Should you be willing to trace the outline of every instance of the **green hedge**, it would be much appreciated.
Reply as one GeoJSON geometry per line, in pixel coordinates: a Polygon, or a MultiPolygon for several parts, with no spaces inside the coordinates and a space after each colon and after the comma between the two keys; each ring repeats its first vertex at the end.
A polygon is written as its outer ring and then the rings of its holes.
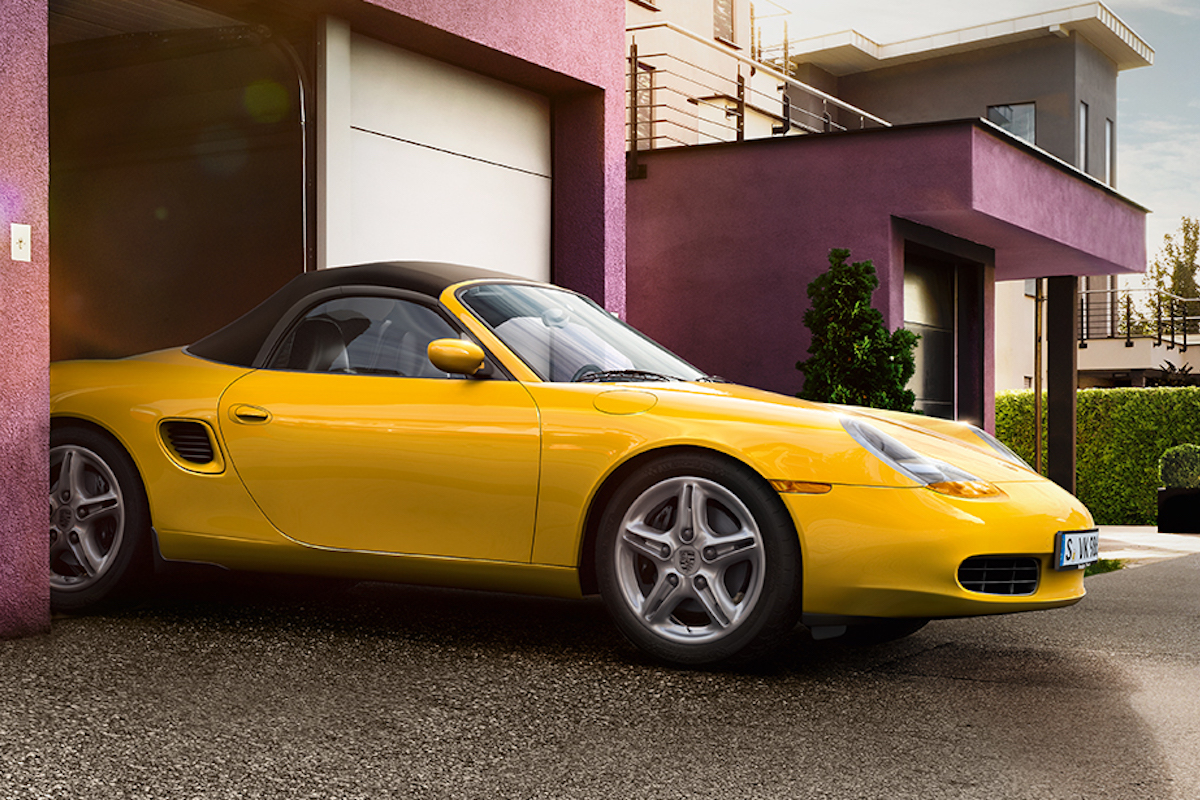
{"type": "MultiPolygon", "coordinates": [[[[1200,387],[1164,387],[1141,389],[1084,389],[1077,393],[1077,496],[1089,507],[1098,524],[1152,525],[1156,523],[1160,457],[1167,449],[1185,443],[1200,443],[1200,387]]],[[[1002,393],[996,397],[996,436],[1032,464],[1033,460],[1033,395],[1031,391],[1002,393]]],[[[1046,469],[1046,425],[1042,437],[1043,471],[1046,469]]],[[[1046,423],[1053,424],[1047,413],[1046,423]]]]}

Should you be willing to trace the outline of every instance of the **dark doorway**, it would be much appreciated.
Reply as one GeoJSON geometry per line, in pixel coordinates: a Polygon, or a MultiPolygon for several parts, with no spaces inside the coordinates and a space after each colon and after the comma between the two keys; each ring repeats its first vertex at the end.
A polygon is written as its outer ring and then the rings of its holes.
{"type": "Polygon", "coordinates": [[[983,304],[984,265],[910,242],[905,242],[904,327],[922,336],[915,351],[916,371],[909,385],[916,395],[916,410],[931,416],[981,423],[983,416],[983,304]]]}
{"type": "Polygon", "coordinates": [[[130,33],[56,43],[50,48],[51,200],[51,358],[120,356],[190,342],[237,317],[306,267],[306,213],[302,92],[295,61],[264,29],[239,26],[130,33]]]}

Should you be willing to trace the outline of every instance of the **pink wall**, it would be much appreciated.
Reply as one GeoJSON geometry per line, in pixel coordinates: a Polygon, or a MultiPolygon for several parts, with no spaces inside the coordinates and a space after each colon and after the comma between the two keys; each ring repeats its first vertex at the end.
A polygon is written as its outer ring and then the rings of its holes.
{"type": "MultiPolygon", "coordinates": [[[[808,283],[827,268],[827,253],[834,247],[850,247],[853,260],[873,260],[881,282],[873,301],[892,330],[903,323],[903,237],[894,230],[893,218],[909,220],[994,250],[998,281],[1036,275],[1109,273],[1144,269],[1144,211],[1059,164],[1045,160],[978,122],[967,121],[859,132],[654,151],[644,155],[649,177],[627,185],[628,296],[630,321],[702,368],[736,381],[791,394],[803,387],[803,376],[793,365],[808,356],[809,334],[802,321],[808,283]]],[[[990,425],[994,412],[992,291],[984,297],[987,326],[982,353],[975,354],[984,371],[984,422],[990,425]]]]}
{"type": "Polygon", "coordinates": [[[0,511],[0,636],[13,636],[45,630],[49,625],[47,565],[47,492],[48,394],[48,134],[45,0],[6,0],[0,7],[0,145],[0,364],[0,511]],[[14,222],[32,225],[32,262],[11,261],[10,224],[14,222]]]}

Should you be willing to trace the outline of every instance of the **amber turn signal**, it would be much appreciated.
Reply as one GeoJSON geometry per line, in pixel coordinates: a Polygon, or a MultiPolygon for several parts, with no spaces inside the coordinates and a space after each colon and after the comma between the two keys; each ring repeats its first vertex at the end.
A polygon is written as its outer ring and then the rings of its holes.
{"type": "Polygon", "coordinates": [[[927,488],[944,495],[954,497],[971,499],[1004,496],[1003,492],[993,484],[983,481],[944,481],[927,484],[927,488]]]}

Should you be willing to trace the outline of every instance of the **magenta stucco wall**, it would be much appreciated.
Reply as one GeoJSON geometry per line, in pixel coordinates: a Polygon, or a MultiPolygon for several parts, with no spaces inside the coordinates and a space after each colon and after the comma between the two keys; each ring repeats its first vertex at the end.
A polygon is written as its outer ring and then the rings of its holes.
{"type": "Polygon", "coordinates": [[[49,623],[46,535],[48,412],[48,134],[45,0],[5,0],[0,5],[0,309],[0,499],[0,636],[13,636],[45,630],[49,623]],[[32,262],[11,261],[10,226],[13,222],[32,225],[32,262]]]}
{"type": "MultiPolygon", "coordinates": [[[[1101,274],[1144,269],[1144,211],[1067,167],[1032,152],[980,122],[966,121],[833,135],[803,137],[655,151],[643,156],[649,176],[627,186],[628,303],[630,321],[702,368],[732,380],[791,394],[803,387],[803,376],[793,366],[808,355],[809,333],[802,321],[808,283],[825,269],[830,248],[850,247],[853,260],[873,260],[881,282],[873,301],[893,330],[903,323],[904,242],[892,219],[908,220],[994,250],[997,280],[1060,274],[1101,274]]],[[[985,292],[983,352],[978,354],[984,374],[984,424],[990,426],[994,413],[994,336],[990,290],[985,292]]]]}
{"type": "Polygon", "coordinates": [[[626,313],[625,253],[624,109],[624,0],[590,0],[586,2],[542,0],[369,0],[371,5],[390,10],[450,34],[570,78],[599,92],[559,90],[550,93],[555,106],[555,192],[570,202],[555,204],[554,281],[597,298],[611,311],[626,313]]]}

